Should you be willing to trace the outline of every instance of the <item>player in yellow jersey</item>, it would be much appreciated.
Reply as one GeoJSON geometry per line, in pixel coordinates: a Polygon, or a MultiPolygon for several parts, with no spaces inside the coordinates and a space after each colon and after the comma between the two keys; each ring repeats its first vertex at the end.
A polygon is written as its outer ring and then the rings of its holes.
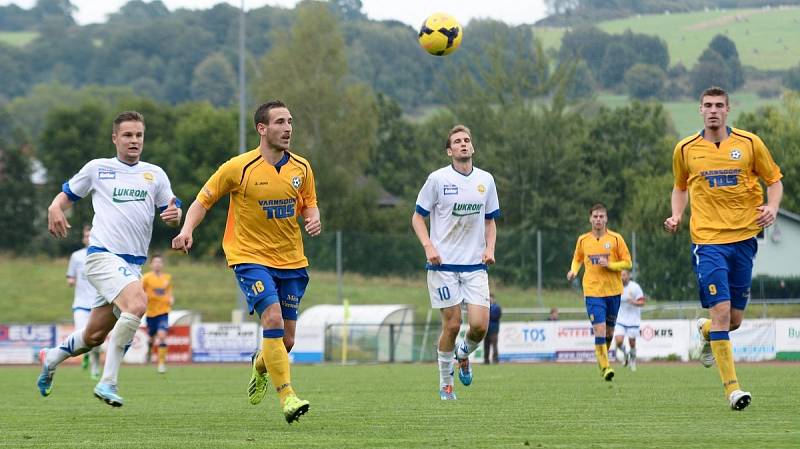
{"type": "Polygon", "coordinates": [[[607,208],[600,202],[590,208],[591,231],[580,236],[577,241],[572,263],[567,275],[569,281],[575,280],[582,265],[586,265],[582,283],[586,307],[595,337],[595,352],[602,377],[609,382],[614,378],[614,372],[609,363],[608,356],[608,348],[612,340],[623,287],[620,271],[630,269],[632,265],[629,251],[622,235],[607,229],[607,208]]]}
{"type": "Polygon", "coordinates": [[[167,339],[168,329],[168,316],[174,303],[172,279],[171,275],[163,272],[163,258],[159,253],[151,257],[151,270],[143,275],[141,282],[148,299],[146,312],[148,332],[150,339],[148,343],[148,363],[153,344],[158,345],[158,366],[157,371],[162,374],[166,372],[167,339]]]}
{"type": "Polygon", "coordinates": [[[710,310],[710,319],[700,319],[697,324],[703,343],[701,362],[708,368],[716,360],[726,396],[733,410],[741,410],[751,403],[751,394],[741,390],[735,370],[729,332],[740,327],[750,291],[753,261],[757,251],[756,235],[764,228],[774,223],[783,193],[782,176],[768,149],[756,134],[727,126],[727,118],[730,108],[728,95],[722,88],[712,87],[704,91],[700,98],[700,111],[704,121],[703,130],[680,141],[674,149],[673,158],[674,185],[671,198],[672,215],[664,221],[665,231],[678,232],[685,208],[691,197],[690,231],[692,242],[692,265],[696,274],[702,307],[710,310]],[[767,203],[763,204],[763,193],[759,178],[767,185],[767,203]]]}
{"type": "Polygon", "coordinates": [[[260,137],[259,147],[229,160],[214,173],[201,190],[187,213],[186,221],[180,233],[173,241],[173,248],[188,251],[193,243],[192,234],[210,208],[223,196],[231,195],[223,244],[228,263],[233,269],[239,286],[246,296],[250,312],[259,314],[263,332],[262,350],[254,354],[251,380],[248,390],[250,402],[255,405],[261,402],[265,394],[269,377],[273,379],[285,418],[290,424],[308,411],[310,403],[297,397],[291,384],[288,354],[294,343],[298,307],[308,282],[307,265],[298,218],[303,217],[305,231],[312,237],[321,234],[320,214],[317,205],[314,176],[308,161],[289,151],[292,132],[292,116],[286,105],[279,101],[271,101],[258,107],[254,115],[255,128],[260,137]]]}

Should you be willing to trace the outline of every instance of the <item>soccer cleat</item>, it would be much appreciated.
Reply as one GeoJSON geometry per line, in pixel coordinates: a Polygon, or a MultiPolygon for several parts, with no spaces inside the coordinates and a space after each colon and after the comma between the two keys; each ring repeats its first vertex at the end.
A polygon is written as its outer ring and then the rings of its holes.
{"type": "Polygon", "coordinates": [[[729,402],[732,409],[739,411],[744,409],[751,403],[752,397],[749,392],[744,392],[740,390],[734,390],[729,396],[729,402]]]}
{"type": "Polygon", "coordinates": [[[602,377],[607,381],[611,381],[613,378],[615,374],[612,368],[611,367],[607,367],[602,370],[602,377]]]}
{"type": "Polygon", "coordinates": [[[39,390],[41,395],[46,397],[50,395],[52,390],[52,385],[54,373],[56,371],[48,369],[46,362],[46,358],[47,348],[42,348],[39,353],[39,357],[42,364],[42,370],[37,380],[37,386],[39,390]]]}
{"type": "Polygon", "coordinates": [[[635,360],[631,360],[628,366],[631,371],[634,372],[637,370],[636,362],[635,360]]]}
{"type": "Polygon", "coordinates": [[[248,386],[248,394],[249,400],[252,405],[257,405],[262,401],[266,394],[268,388],[269,378],[269,374],[266,370],[263,374],[258,372],[256,368],[256,362],[261,355],[261,350],[257,350],[251,357],[252,366],[251,375],[248,386]]]}
{"type": "Polygon", "coordinates": [[[95,381],[99,381],[101,377],[100,374],[101,373],[91,373],[90,376],[91,380],[95,381]]]}
{"type": "Polygon", "coordinates": [[[87,370],[89,367],[89,354],[85,354],[82,360],[82,368],[83,370],[87,370]]]}
{"type": "MultiPolygon", "coordinates": [[[[473,379],[473,375],[468,354],[467,357],[462,359],[458,358],[458,350],[455,351],[456,356],[456,360],[459,366],[458,375],[459,380],[464,386],[468,386],[472,383],[473,379]]],[[[465,353],[467,353],[466,348],[462,347],[461,350],[465,353]]]]}
{"type": "Polygon", "coordinates": [[[714,358],[711,346],[710,341],[705,338],[703,334],[702,330],[704,323],[709,319],[701,318],[697,320],[696,324],[699,334],[701,341],[701,346],[699,358],[701,363],[704,367],[708,368],[712,366],[714,362],[714,358]]]}
{"type": "Polygon", "coordinates": [[[123,401],[122,397],[118,395],[116,385],[107,384],[102,382],[98,383],[94,389],[94,396],[103,401],[109,405],[113,407],[120,407],[123,405],[123,401]]]}
{"type": "Polygon", "coordinates": [[[159,365],[158,363],[157,372],[161,374],[162,374],[166,373],[167,369],[165,364],[160,363],[159,365]]]}
{"type": "Polygon", "coordinates": [[[440,388],[440,399],[443,400],[457,400],[457,398],[453,390],[453,386],[451,385],[446,385],[440,388]]]}
{"type": "Polygon", "coordinates": [[[302,400],[294,395],[290,395],[284,400],[283,411],[286,421],[290,424],[295,421],[299,420],[300,416],[305,414],[309,411],[310,403],[306,400],[302,400]]]}

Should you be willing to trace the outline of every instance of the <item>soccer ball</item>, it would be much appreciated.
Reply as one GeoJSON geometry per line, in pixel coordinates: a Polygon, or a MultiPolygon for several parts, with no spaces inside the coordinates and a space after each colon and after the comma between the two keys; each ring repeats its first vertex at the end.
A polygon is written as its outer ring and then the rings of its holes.
{"type": "Polygon", "coordinates": [[[423,23],[419,31],[418,40],[419,44],[429,53],[433,55],[442,56],[447,55],[455,51],[459,46],[463,37],[462,28],[456,19],[449,15],[444,13],[435,13],[427,18],[423,23]]]}

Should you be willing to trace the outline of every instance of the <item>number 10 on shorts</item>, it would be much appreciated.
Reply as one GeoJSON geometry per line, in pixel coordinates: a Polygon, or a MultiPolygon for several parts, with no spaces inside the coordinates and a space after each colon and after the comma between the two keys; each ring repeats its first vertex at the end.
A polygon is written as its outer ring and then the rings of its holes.
{"type": "Polygon", "coordinates": [[[443,301],[449,300],[451,297],[450,291],[448,287],[447,286],[443,286],[436,289],[439,296],[439,299],[443,301]]]}

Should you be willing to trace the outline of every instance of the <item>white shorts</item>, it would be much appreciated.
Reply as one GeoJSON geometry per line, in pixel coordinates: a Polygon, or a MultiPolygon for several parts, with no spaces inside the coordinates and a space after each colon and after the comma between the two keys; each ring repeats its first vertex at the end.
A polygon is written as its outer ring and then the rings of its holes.
{"type": "Polygon", "coordinates": [[[624,325],[617,323],[614,330],[614,336],[624,336],[628,338],[634,339],[638,338],[639,334],[639,330],[640,326],[638,325],[630,326],[624,325]]]}
{"type": "Polygon", "coordinates": [[[126,286],[131,283],[140,280],[141,276],[141,266],[128,263],[116,254],[105,252],[91,254],[87,256],[85,264],[85,270],[87,278],[97,291],[99,295],[93,307],[99,307],[112,303],[126,286]]]}
{"type": "Polygon", "coordinates": [[[484,270],[469,272],[456,272],[428,270],[427,275],[427,280],[431,305],[434,309],[441,309],[464,303],[490,307],[488,273],[484,270]]]}
{"type": "Polygon", "coordinates": [[[85,328],[88,322],[90,314],[90,310],[80,309],[74,309],[73,314],[74,326],[75,330],[85,328]]]}

